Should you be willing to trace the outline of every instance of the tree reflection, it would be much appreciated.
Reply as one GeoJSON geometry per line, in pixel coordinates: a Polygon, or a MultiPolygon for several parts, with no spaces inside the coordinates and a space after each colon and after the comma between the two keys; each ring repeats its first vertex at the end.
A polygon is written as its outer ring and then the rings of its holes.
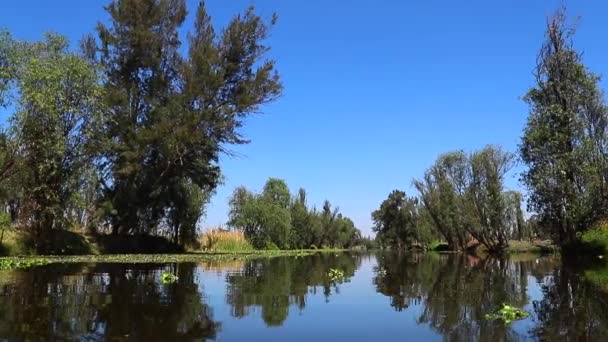
{"type": "Polygon", "coordinates": [[[168,266],[163,270],[173,272],[179,276],[179,282],[165,287],[159,283],[161,270],[156,266],[139,266],[131,269],[128,265],[114,264],[101,264],[96,266],[76,265],[66,266],[54,265],[25,272],[10,272],[11,279],[0,289],[0,336],[9,340],[85,340],[164,341],[171,340],[188,341],[214,338],[220,326],[212,318],[211,309],[203,302],[197,284],[194,264],[183,264],[168,266]]]}
{"type": "Polygon", "coordinates": [[[309,257],[299,258],[273,258],[247,261],[243,267],[243,272],[227,275],[227,302],[231,307],[231,312],[234,317],[243,317],[249,314],[251,310],[260,309],[263,320],[269,326],[280,326],[288,318],[290,305],[303,310],[306,304],[307,295],[321,291],[328,302],[332,293],[338,293],[340,283],[348,280],[359,266],[361,261],[359,256],[344,253],[336,254],[321,253],[309,257]],[[346,278],[342,281],[330,281],[327,275],[331,268],[343,270],[346,278]]]}
{"type": "Polygon", "coordinates": [[[584,264],[579,261],[574,264],[567,262],[561,267],[550,272],[543,283],[543,296],[542,300],[534,302],[534,307],[540,324],[532,331],[535,335],[546,340],[558,340],[599,341],[608,339],[608,298],[607,283],[608,266],[604,264],[584,264]]]}
{"type": "Polygon", "coordinates": [[[522,307],[528,302],[527,289],[527,279],[529,263],[523,262],[514,263],[504,259],[483,258],[467,255],[456,255],[423,254],[419,255],[391,255],[379,257],[377,271],[374,281],[378,292],[391,297],[391,305],[400,312],[413,304],[421,305],[421,313],[418,319],[419,324],[427,324],[434,330],[440,333],[449,341],[469,340],[477,335],[479,340],[492,340],[501,335],[503,340],[519,340],[522,336],[501,323],[485,320],[485,314],[493,311],[503,303],[508,303],[522,307]]]}

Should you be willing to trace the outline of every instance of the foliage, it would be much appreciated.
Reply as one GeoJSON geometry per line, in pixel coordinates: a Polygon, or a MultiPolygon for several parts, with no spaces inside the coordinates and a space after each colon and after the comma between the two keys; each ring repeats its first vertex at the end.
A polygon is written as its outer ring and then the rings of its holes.
{"type": "Polygon", "coordinates": [[[41,266],[46,265],[50,262],[43,258],[0,258],[0,270],[26,269],[37,266],[41,266]]]}
{"type": "Polygon", "coordinates": [[[608,208],[608,115],[602,92],[598,87],[599,77],[588,70],[582,62],[582,56],[573,46],[574,29],[568,26],[565,12],[562,8],[548,21],[545,41],[542,46],[537,61],[535,86],[529,90],[524,99],[530,109],[520,148],[521,158],[528,168],[523,174],[523,182],[530,192],[529,205],[530,210],[536,212],[542,225],[549,228],[559,243],[566,246],[576,242],[578,233],[587,229],[596,221],[604,216],[608,208]]]}
{"type": "Polygon", "coordinates": [[[601,254],[608,254],[608,221],[602,221],[596,225],[596,226],[589,230],[579,234],[581,243],[582,243],[585,250],[601,254]]]}
{"type": "Polygon", "coordinates": [[[432,167],[426,171],[423,180],[414,180],[414,186],[418,189],[420,199],[430,219],[432,229],[446,241],[451,250],[466,250],[472,237],[492,252],[501,252],[507,248],[510,237],[524,234],[524,220],[521,208],[522,194],[504,189],[504,177],[513,166],[514,156],[499,147],[490,145],[469,155],[462,151],[449,152],[441,155],[432,167]]]}
{"type": "Polygon", "coordinates": [[[421,231],[428,227],[422,224],[421,211],[425,210],[423,206],[419,205],[418,199],[414,197],[408,197],[404,191],[395,190],[391,192],[386,200],[382,202],[380,208],[372,213],[372,219],[374,223],[373,230],[377,233],[376,238],[384,244],[394,245],[399,249],[409,247],[415,243],[427,244],[429,235],[426,231],[421,231]]]}
{"type": "Polygon", "coordinates": [[[231,231],[220,229],[213,229],[203,233],[199,239],[201,247],[203,251],[226,252],[241,252],[253,250],[253,246],[246,240],[243,232],[239,231],[231,231]]]}
{"type": "Polygon", "coordinates": [[[328,273],[327,274],[328,278],[332,281],[341,281],[344,277],[344,273],[342,270],[336,269],[330,269],[328,273]]]}
{"type": "Polygon", "coordinates": [[[274,22],[266,23],[250,8],[242,15],[236,15],[218,35],[202,1],[196,11],[193,30],[188,34],[188,52],[183,56],[178,48],[182,45],[178,32],[186,17],[185,0],[114,0],[106,8],[110,16],[109,25],[100,23],[97,29],[99,42],[90,36],[84,43],[89,56],[100,64],[105,80],[104,85],[106,109],[98,132],[99,140],[96,161],[103,186],[103,201],[107,208],[105,217],[113,234],[132,234],[153,233],[171,235],[177,241],[179,236],[193,237],[194,223],[200,218],[205,200],[220,181],[219,155],[228,152],[226,145],[248,143],[238,130],[248,116],[259,111],[262,105],[272,101],[280,95],[282,88],[273,60],[265,59],[268,48],[264,43],[274,22]]]}
{"type": "Polygon", "coordinates": [[[282,180],[271,178],[267,181],[262,193],[256,194],[243,187],[236,187],[229,201],[229,226],[244,233],[247,240],[257,249],[271,249],[308,248],[312,246],[327,246],[331,248],[339,248],[352,247],[360,238],[360,232],[356,229],[352,220],[342,215],[337,208],[333,209],[329,201],[325,201],[322,212],[307,208],[305,190],[301,189],[296,197],[292,198],[286,183],[282,180]]]}
{"type": "Polygon", "coordinates": [[[164,284],[172,284],[177,282],[179,278],[175,275],[171,273],[164,272],[161,276],[161,282],[164,284]]]}
{"type": "Polygon", "coordinates": [[[486,314],[485,318],[488,320],[502,320],[505,324],[509,324],[515,320],[521,320],[529,317],[530,313],[526,311],[506,304],[502,304],[502,307],[494,312],[489,314],[486,314]]]}
{"type": "Polygon", "coordinates": [[[16,175],[23,196],[18,210],[20,225],[31,237],[36,245],[37,252],[45,252],[40,244],[53,229],[64,229],[68,224],[64,212],[70,205],[81,184],[82,175],[88,161],[85,151],[91,137],[91,128],[100,107],[99,101],[100,93],[99,80],[95,69],[84,58],[68,51],[68,42],[64,37],[47,33],[45,41],[33,43],[13,41],[13,68],[11,84],[11,91],[20,94],[13,102],[15,111],[11,118],[11,138],[3,137],[5,149],[9,138],[13,144],[18,144],[18,155],[7,158],[4,151],[4,164],[7,160],[15,166],[15,158],[19,159],[19,169],[16,175]]]}

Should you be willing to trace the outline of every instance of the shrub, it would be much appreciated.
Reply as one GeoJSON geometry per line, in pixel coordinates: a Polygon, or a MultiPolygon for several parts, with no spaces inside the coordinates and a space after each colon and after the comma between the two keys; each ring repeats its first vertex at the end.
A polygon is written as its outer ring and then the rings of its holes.
{"type": "Polygon", "coordinates": [[[219,228],[217,229],[212,229],[203,233],[199,238],[199,242],[202,250],[217,252],[231,252],[252,251],[253,249],[252,245],[246,240],[244,234],[239,231],[230,231],[219,228]]]}
{"type": "Polygon", "coordinates": [[[608,220],[604,220],[599,222],[591,229],[585,232],[580,235],[580,239],[584,246],[586,250],[590,251],[594,253],[608,253],[608,220]]]}

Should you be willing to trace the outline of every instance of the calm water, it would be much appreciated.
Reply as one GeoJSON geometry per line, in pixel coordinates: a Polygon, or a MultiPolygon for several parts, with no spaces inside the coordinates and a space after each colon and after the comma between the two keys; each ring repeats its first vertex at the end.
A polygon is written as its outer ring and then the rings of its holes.
{"type": "Polygon", "coordinates": [[[608,341],[608,286],[597,285],[603,271],[596,268],[575,271],[554,257],[519,257],[509,260],[487,259],[458,255],[394,255],[325,254],[306,257],[288,257],[263,260],[218,263],[150,265],[100,264],[50,265],[26,271],[0,272],[0,340],[17,341],[206,341],[441,341],[510,341],[545,340],[608,341]],[[523,307],[532,313],[528,319],[505,326],[501,323],[487,321],[482,317],[504,302],[523,307]],[[179,276],[177,284],[163,285],[159,280],[162,272],[173,272],[179,276]],[[330,282],[326,275],[331,268],[344,270],[345,281],[330,282]]]}

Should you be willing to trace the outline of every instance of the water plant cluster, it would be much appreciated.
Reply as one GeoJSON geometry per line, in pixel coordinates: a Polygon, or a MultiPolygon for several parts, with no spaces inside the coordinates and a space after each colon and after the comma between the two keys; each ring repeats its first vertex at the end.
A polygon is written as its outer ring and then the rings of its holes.
{"type": "Polygon", "coordinates": [[[27,269],[36,266],[41,266],[49,264],[49,261],[45,258],[0,258],[0,270],[27,269]]]}
{"type": "Polygon", "coordinates": [[[172,284],[178,281],[179,278],[175,275],[170,273],[164,272],[161,276],[161,282],[164,284],[172,284]]]}
{"type": "Polygon", "coordinates": [[[527,318],[530,314],[526,311],[506,304],[502,304],[502,307],[493,313],[488,314],[484,315],[487,320],[502,320],[505,324],[509,324],[513,321],[517,320],[521,320],[527,318]]]}
{"type": "Polygon", "coordinates": [[[344,273],[342,270],[336,269],[330,269],[328,273],[328,276],[331,281],[339,281],[343,279],[344,277],[344,273]]]}

